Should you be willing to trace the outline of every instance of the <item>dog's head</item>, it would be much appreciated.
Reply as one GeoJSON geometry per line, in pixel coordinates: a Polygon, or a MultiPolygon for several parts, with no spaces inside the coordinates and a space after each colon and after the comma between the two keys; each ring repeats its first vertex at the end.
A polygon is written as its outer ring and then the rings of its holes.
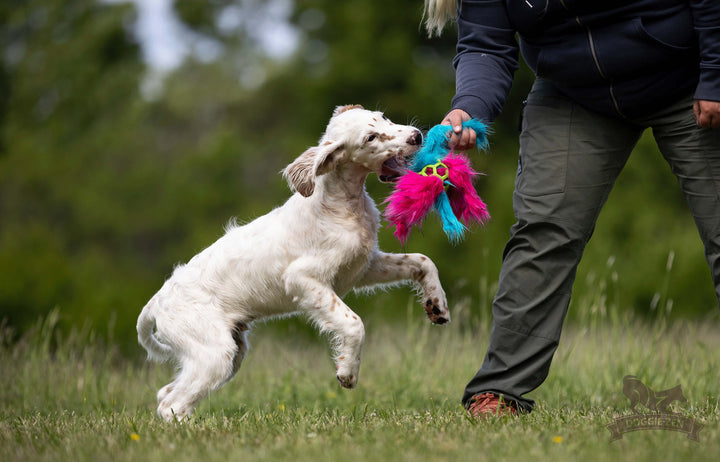
{"type": "Polygon", "coordinates": [[[423,139],[420,131],[416,127],[394,124],[380,112],[369,111],[358,105],[337,107],[318,145],[307,150],[285,169],[283,173],[291,187],[307,198],[314,192],[316,178],[344,166],[351,165],[363,174],[375,172],[383,183],[396,181],[404,172],[406,165],[405,158],[419,149],[423,139]]]}

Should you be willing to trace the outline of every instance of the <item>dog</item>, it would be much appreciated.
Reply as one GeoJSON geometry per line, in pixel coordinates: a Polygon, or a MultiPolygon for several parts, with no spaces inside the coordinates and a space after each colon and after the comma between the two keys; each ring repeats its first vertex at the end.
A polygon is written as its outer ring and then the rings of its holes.
{"type": "Polygon", "coordinates": [[[631,375],[628,375],[623,378],[623,393],[630,401],[630,408],[634,413],[639,414],[635,407],[639,404],[645,405],[651,412],[667,413],[668,406],[674,401],[683,402],[688,402],[684,396],[680,384],[674,387],[663,391],[656,392],[648,387],[636,377],[631,375]]]}
{"type": "Polygon", "coordinates": [[[183,265],[177,266],[171,276],[140,312],[137,325],[139,343],[147,350],[149,360],[174,360],[179,367],[176,378],[157,392],[158,415],[166,421],[182,420],[189,416],[199,401],[234,378],[248,349],[247,333],[255,321],[290,314],[304,314],[321,332],[331,334],[337,379],[343,388],[356,388],[365,333],[362,319],[341,300],[351,290],[414,282],[419,291],[425,312],[434,325],[451,321],[446,298],[435,264],[423,254],[384,253],[378,248],[377,236],[380,220],[378,209],[365,190],[365,179],[374,172],[382,182],[394,182],[405,172],[406,157],[416,152],[424,140],[418,128],[393,123],[380,112],[369,111],[358,105],[336,107],[319,144],[308,149],[283,170],[283,174],[294,193],[285,204],[242,226],[232,222],[222,237],[183,265]]]}

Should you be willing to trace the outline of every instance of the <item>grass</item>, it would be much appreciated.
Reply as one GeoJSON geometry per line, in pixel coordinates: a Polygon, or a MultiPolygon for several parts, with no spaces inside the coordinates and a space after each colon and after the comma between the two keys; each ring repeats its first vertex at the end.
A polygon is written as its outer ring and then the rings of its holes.
{"type": "Polygon", "coordinates": [[[470,319],[467,307],[456,307],[454,322],[442,328],[428,325],[420,307],[412,305],[407,323],[389,326],[380,318],[366,318],[367,338],[358,390],[347,391],[338,387],[325,341],[315,337],[281,335],[269,325],[257,326],[251,339],[253,347],[236,379],[200,404],[189,423],[166,425],[155,416],[154,392],[168,381],[173,372],[168,365],[146,364],[141,357],[125,358],[88,332],[82,330],[60,339],[54,328],[55,312],[13,346],[0,338],[0,461],[45,460],[49,461],[260,460],[332,461],[360,460],[387,461],[466,460],[715,460],[720,451],[720,426],[718,418],[718,381],[720,337],[717,322],[696,323],[684,322],[643,324],[627,316],[591,315],[584,322],[567,326],[547,382],[530,396],[539,403],[535,411],[522,417],[474,421],[458,405],[463,386],[479,366],[487,344],[489,323],[470,319]],[[617,415],[629,415],[629,402],[622,392],[622,376],[633,373],[655,391],[680,384],[688,401],[674,410],[702,423],[699,442],[692,442],[682,433],[661,430],[632,432],[612,444],[607,426],[617,415]]]}

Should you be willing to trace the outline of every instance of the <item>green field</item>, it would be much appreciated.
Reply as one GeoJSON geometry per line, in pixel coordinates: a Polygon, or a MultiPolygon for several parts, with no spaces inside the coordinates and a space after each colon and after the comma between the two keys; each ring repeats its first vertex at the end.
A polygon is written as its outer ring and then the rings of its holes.
{"type": "MultiPolygon", "coordinates": [[[[134,30],[147,1],[48,0],[40,1],[0,1],[0,411],[0,462],[31,461],[345,461],[579,460],[719,460],[720,313],[698,233],[676,180],[647,129],[613,188],[578,269],[565,332],[548,381],[531,395],[539,404],[533,413],[516,419],[475,422],[458,405],[464,387],[485,355],[504,244],[515,221],[511,197],[518,168],[518,120],[535,74],[522,64],[501,115],[493,122],[488,151],[468,153],[475,169],[484,173],[475,183],[493,218],[485,227],[472,229],[462,245],[450,246],[436,217],[431,216],[403,247],[384,221],[378,235],[382,250],[421,252],[435,260],[450,302],[454,322],[444,327],[431,327],[419,305],[400,289],[368,297],[350,294],[349,304],[364,318],[367,336],[358,389],[348,392],[337,384],[327,342],[298,319],[256,326],[250,339],[253,347],[234,381],[201,403],[188,423],[167,425],[155,415],[155,394],[173,375],[172,365],[148,364],[135,340],[135,323],[140,310],[179,262],[185,262],[219,237],[227,220],[250,221],[286,201],[290,192],[279,171],[318,140],[336,106],[356,103],[382,111],[396,123],[412,123],[424,131],[443,120],[456,89],[452,63],[457,37],[452,31],[430,41],[421,30],[422,2],[407,0],[324,1],[168,1],[179,28],[188,32],[188,54],[175,70],[156,75],[134,30]],[[687,401],[672,410],[704,425],[696,442],[679,432],[656,430],[632,432],[611,443],[607,424],[632,413],[621,380],[632,373],[655,391],[681,385],[687,401]],[[282,60],[268,54],[256,37],[288,28],[298,33],[297,50],[282,60]],[[231,34],[220,18],[246,17],[231,34]],[[277,24],[258,19],[277,17],[277,24]]],[[[367,190],[381,207],[392,188],[369,175],[367,190]]]]}
{"type": "Polygon", "coordinates": [[[236,379],[199,405],[189,422],[168,425],[155,416],[155,391],[173,375],[171,366],[144,363],[140,350],[135,358],[125,358],[90,332],[78,331],[61,339],[53,328],[57,313],[52,314],[19,342],[10,346],[4,340],[0,359],[0,461],[41,460],[176,460],[410,460],[414,461],[437,460],[715,460],[720,451],[720,427],[718,417],[719,326],[717,322],[667,324],[662,318],[652,325],[590,313],[583,322],[567,326],[548,381],[531,396],[539,402],[535,412],[521,417],[474,421],[458,406],[462,387],[479,365],[487,343],[489,324],[473,322],[466,316],[468,307],[455,307],[455,321],[445,328],[428,325],[419,307],[412,306],[406,324],[384,325],[381,318],[366,318],[367,337],[359,386],[351,392],[338,386],[326,343],[300,330],[292,336],[292,322],[285,321],[283,330],[266,325],[257,326],[251,338],[253,347],[236,379]],[[622,393],[622,376],[633,373],[655,391],[681,384],[687,401],[671,409],[703,425],[696,443],[683,433],[664,430],[648,430],[626,433],[622,439],[611,443],[607,425],[620,415],[630,415],[629,401],[622,393]]]}

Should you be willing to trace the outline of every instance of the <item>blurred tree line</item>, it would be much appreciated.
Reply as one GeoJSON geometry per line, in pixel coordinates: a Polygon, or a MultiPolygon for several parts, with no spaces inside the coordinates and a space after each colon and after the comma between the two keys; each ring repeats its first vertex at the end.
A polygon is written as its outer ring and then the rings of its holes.
{"type": "MultiPolygon", "coordinates": [[[[216,239],[231,216],[248,221],[286,200],[289,190],[277,172],[318,139],[335,105],[354,103],[385,111],[392,120],[426,129],[442,120],[454,91],[454,31],[429,41],[421,31],[422,2],[373,0],[336,2],[325,0],[280,1],[291,10],[287,23],[296,33],[297,44],[292,55],[279,60],[266,54],[258,40],[257,20],[271,3],[258,0],[176,1],[175,13],[189,31],[218,46],[212,60],[191,54],[150,93],[140,91],[152,75],[142,57],[141,46],[134,31],[138,13],[135,4],[89,0],[5,1],[0,6],[0,269],[0,318],[19,334],[52,309],[60,308],[65,327],[86,324],[126,345],[135,344],[134,322],[145,301],[157,290],[177,262],[185,261],[216,239]],[[231,29],[217,20],[230,10],[241,20],[231,29]]],[[[716,312],[716,303],[699,238],[672,176],[649,140],[644,138],[618,182],[580,268],[572,310],[593,310],[612,305],[648,314],[670,309],[679,316],[701,316],[716,312]]],[[[512,222],[511,194],[517,162],[517,121],[520,105],[533,79],[523,66],[502,116],[495,122],[489,153],[472,154],[476,168],[487,173],[477,184],[489,207],[494,219],[455,248],[447,243],[436,220],[430,217],[422,231],[413,234],[405,250],[425,252],[437,261],[451,302],[467,301],[475,316],[488,316],[503,246],[512,222]]],[[[369,306],[398,306],[380,316],[405,316],[408,292],[395,290],[369,306]]],[[[371,176],[367,187],[379,204],[390,191],[371,176]]],[[[380,236],[382,248],[401,251],[388,228],[380,236]]]]}

